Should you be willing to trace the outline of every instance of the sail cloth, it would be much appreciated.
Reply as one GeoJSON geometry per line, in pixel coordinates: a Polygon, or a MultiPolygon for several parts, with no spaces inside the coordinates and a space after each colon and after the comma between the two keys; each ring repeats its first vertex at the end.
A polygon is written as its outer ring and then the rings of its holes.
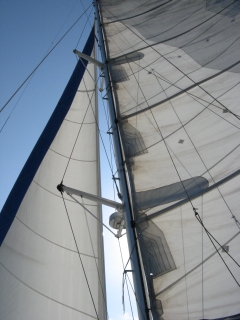
{"type": "Polygon", "coordinates": [[[213,240],[219,252],[239,284],[240,272],[235,262],[227,255],[226,250],[239,264],[240,260],[239,246],[240,242],[239,224],[240,218],[239,144],[240,122],[240,73],[239,55],[240,49],[240,8],[239,1],[199,0],[193,1],[139,0],[117,1],[99,0],[106,45],[107,57],[116,105],[116,111],[129,177],[134,216],[136,223],[153,315],[155,319],[214,319],[239,314],[240,288],[222,261],[201,225],[196,219],[193,208],[197,208],[198,213],[209,232],[224,246],[224,250],[213,240]]]}
{"type": "MultiPolygon", "coordinates": [[[[102,225],[69,197],[64,194],[66,209],[60,193],[56,187],[62,180],[67,185],[100,196],[98,129],[96,124],[97,114],[95,91],[95,67],[84,60],[79,60],[66,88],[57,106],[29,158],[9,196],[0,216],[1,226],[0,273],[0,318],[24,320],[29,319],[106,319],[104,273],[103,258],[102,225]],[[73,230],[72,234],[66,210],[67,209],[73,230]]],[[[84,204],[97,218],[101,220],[101,207],[95,203],[85,200],[84,204]]],[[[92,30],[83,52],[87,55],[91,55],[94,43],[94,31],[92,30]]]]}

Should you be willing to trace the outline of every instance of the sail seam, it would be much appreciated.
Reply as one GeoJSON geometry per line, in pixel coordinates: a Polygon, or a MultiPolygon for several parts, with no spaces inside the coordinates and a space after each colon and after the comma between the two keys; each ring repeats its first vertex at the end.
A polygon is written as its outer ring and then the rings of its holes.
{"type": "Polygon", "coordinates": [[[114,21],[109,21],[111,22],[104,23],[104,25],[107,25],[118,22],[125,20],[127,20],[140,16],[155,10],[162,6],[163,6],[168,3],[171,2],[172,2],[172,0],[168,0],[170,1],[167,1],[164,3],[154,7],[146,11],[136,15],[130,16],[132,17],[121,18],[114,21]]]}
{"type": "Polygon", "coordinates": [[[0,262],[0,263],[5,270],[21,283],[25,286],[32,290],[38,294],[52,301],[65,307],[73,310],[88,316],[94,319],[98,319],[97,318],[89,314],[77,309],[67,305],[48,296],[35,289],[24,282],[11,272],[8,268],[4,266],[2,262],[0,262]]]}
{"type": "Polygon", "coordinates": [[[84,124],[82,125],[88,125],[95,124],[95,122],[91,122],[87,123],[88,122],[78,122],[70,120],[65,118],[64,121],[65,121],[77,124],[82,124],[80,125],[84,124]]]}
{"type": "MultiPolygon", "coordinates": [[[[37,182],[34,180],[32,181],[39,186],[41,188],[47,192],[50,193],[55,196],[59,198],[60,198],[62,197],[54,193],[42,186],[37,182]]],[[[94,204],[89,204],[89,203],[85,205],[90,206],[96,207],[98,205],[94,204]]],[[[66,201],[73,202],[74,204],[74,201],[65,198],[66,201]]]]}
{"type": "Polygon", "coordinates": [[[63,157],[74,161],[87,162],[95,162],[98,160],[86,160],[78,159],[66,156],[56,151],[51,148],[48,149],[55,153],[63,157]]]}
{"type": "MultiPolygon", "coordinates": [[[[74,253],[79,253],[76,250],[70,249],[54,242],[50,240],[38,233],[28,226],[20,219],[17,216],[16,219],[28,229],[38,236],[50,243],[52,243],[52,244],[57,246],[63,249],[74,253]]],[[[90,258],[93,258],[100,259],[100,258],[83,253],[81,253],[81,254],[90,258]]]]}
{"type": "MultiPolygon", "coordinates": [[[[216,250],[209,256],[200,263],[194,267],[194,268],[189,271],[183,276],[179,278],[171,284],[161,291],[155,294],[156,297],[160,295],[166,291],[179,282],[201,266],[216,254],[218,253],[218,251],[223,247],[220,247],[220,248],[216,250]]],[[[226,242],[225,242],[223,246],[227,245],[229,243],[240,234],[240,231],[239,231],[231,238],[226,242]]]]}
{"type": "MultiPolygon", "coordinates": [[[[235,63],[227,68],[207,78],[202,80],[199,82],[195,83],[187,88],[183,89],[168,81],[164,79],[160,78],[162,80],[166,82],[180,90],[180,91],[173,95],[163,100],[159,103],[156,103],[150,106],[140,110],[128,115],[122,116],[121,115],[120,119],[123,120],[130,118],[134,116],[142,113],[149,110],[150,107],[151,109],[155,107],[160,106],[168,101],[169,101],[185,93],[192,96],[196,97],[196,98],[205,102],[209,103],[209,102],[188,92],[190,90],[217,77],[222,74],[226,72],[240,63],[240,60],[235,63]]],[[[146,70],[146,68],[142,67],[141,68],[145,70],[146,70]]],[[[219,107],[211,103],[214,106],[219,108],[219,107]]],[[[213,97],[214,101],[215,100],[217,99],[213,97]]],[[[129,110],[125,111],[129,113],[129,110]]],[[[157,76],[155,75],[155,77],[159,77],[157,76]]],[[[132,62],[135,63],[136,65],[136,62],[132,62]]],[[[135,108],[139,106],[134,107],[135,108]]]]}
{"type": "MultiPolygon", "coordinates": [[[[164,43],[177,38],[197,28],[213,18],[218,15],[226,9],[232,5],[232,3],[230,4],[215,14],[210,17],[199,24],[193,27],[182,33],[169,38],[162,41],[157,42],[151,45],[148,45],[137,50],[132,51],[131,53],[134,53],[140,51],[138,50],[143,50],[149,48],[153,48],[153,47],[162,43],[164,43]]],[[[133,33],[135,34],[135,32],[129,27],[126,24],[122,23],[123,25],[133,33]]],[[[145,40],[141,39],[137,34],[137,37],[146,43],[147,43],[146,40],[151,40],[149,39],[156,37],[154,36],[149,38],[145,40]]],[[[113,16],[116,18],[114,15],[113,16]]],[[[121,55],[124,56],[126,55],[121,55]]]]}
{"type": "MultiPolygon", "coordinates": [[[[152,49],[154,51],[159,55],[162,57],[170,64],[174,67],[191,81],[195,83],[192,79],[175,65],[164,56],[163,56],[154,48],[155,44],[150,46],[152,49]]],[[[221,105],[225,108],[226,108],[219,100],[218,102],[218,98],[213,97],[213,96],[198,84],[195,84],[201,89],[220,104],[221,105]]],[[[133,31],[130,27],[123,23],[124,26],[140,39],[144,42],[147,43],[146,41],[133,31]]],[[[230,6],[232,4],[230,4],[222,10],[216,14],[214,16],[220,13],[230,6]]],[[[195,27],[188,30],[187,32],[192,30],[193,29],[197,27],[195,25],[195,27]]],[[[205,22],[209,20],[210,18],[205,21],[205,22]]],[[[130,67],[130,63],[128,61],[129,65],[130,67]]],[[[148,101],[145,98],[146,102],[148,101]]],[[[182,33],[185,34],[186,32],[182,33]]],[[[126,54],[125,57],[127,58],[126,54]]],[[[132,71],[132,68],[131,69],[132,71]]],[[[149,106],[148,107],[149,109],[149,106]]],[[[238,116],[237,117],[238,119],[238,116]]]]}
{"type": "MultiPolygon", "coordinates": [[[[215,182],[214,178],[212,175],[210,171],[210,169],[208,169],[198,149],[194,143],[193,140],[188,132],[185,125],[184,127],[183,124],[180,118],[171,101],[170,100],[170,104],[182,127],[186,134],[199,158],[204,166],[207,172],[215,184],[215,182]]],[[[217,186],[218,191],[226,205],[232,216],[233,218],[234,216],[231,209],[230,208],[222,193],[217,186]]],[[[190,199],[190,195],[188,194],[186,188],[185,191],[190,202],[193,208],[193,203],[192,205],[192,203],[190,199]]],[[[164,90],[161,84],[157,78],[157,80],[162,90],[164,91],[164,90]]],[[[197,215],[195,210],[194,207],[193,209],[195,213],[196,219],[197,217],[197,215]]],[[[204,110],[208,109],[209,110],[207,105],[204,110]]],[[[165,94],[167,97],[167,94],[165,90],[165,94]]],[[[214,246],[215,247],[214,243],[212,242],[214,246]]],[[[225,263],[223,259],[222,259],[224,263],[225,263]]],[[[216,100],[218,101],[217,98],[216,100]]],[[[211,238],[210,240],[212,241],[211,238]]],[[[221,255],[220,257],[222,258],[221,255]]],[[[218,98],[219,100],[219,97],[218,98]]],[[[205,227],[204,228],[205,230],[205,227]]]]}

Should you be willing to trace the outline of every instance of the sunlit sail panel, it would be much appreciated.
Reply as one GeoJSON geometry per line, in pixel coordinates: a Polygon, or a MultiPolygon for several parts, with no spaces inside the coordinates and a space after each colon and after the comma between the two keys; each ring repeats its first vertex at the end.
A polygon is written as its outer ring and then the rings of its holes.
{"type": "MultiPolygon", "coordinates": [[[[58,107],[67,108],[68,100],[72,96],[71,105],[54,137],[35,174],[20,205],[15,218],[1,246],[0,256],[1,280],[1,288],[0,299],[1,303],[0,314],[2,319],[104,319],[106,315],[106,302],[103,259],[102,226],[100,222],[95,219],[83,208],[68,196],[64,194],[64,201],[56,187],[62,181],[67,185],[100,196],[99,159],[96,96],[96,72],[93,64],[89,64],[86,69],[87,62],[79,60],[70,82],[79,81],[73,94],[72,85],[66,89],[50,121],[39,140],[33,152],[34,157],[29,158],[32,165],[30,169],[25,168],[20,178],[24,181],[28,172],[32,175],[32,169],[39,160],[37,156],[39,151],[48,132],[53,130],[53,123],[58,122],[61,115],[58,107]]],[[[101,207],[94,202],[78,199],[96,218],[101,219],[101,207]]],[[[86,54],[91,54],[94,40],[93,31],[84,50],[86,54]]],[[[2,212],[8,215],[7,209],[14,206],[14,196],[13,191],[9,198],[10,207],[4,207],[2,212]]],[[[21,185],[21,181],[15,183],[21,185]]]]}
{"type": "Polygon", "coordinates": [[[240,41],[240,8],[238,2],[230,1],[142,1],[112,2],[101,0],[100,4],[104,25],[110,72],[115,99],[118,119],[130,182],[134,213],[138,228],[140,245],[152,308],[156,319],[162,315],[163,319],[189,319],[218,318],[239,313],[240,283],[239,267],[214,240],[215,248],[201,225],[195,216],[194,209],[203,220],[204,225],[220,244],[228,247],[229,253],[239,265],[240,260],[239,247],[239,198],[240,120],[239,97],[240,87],[239,63],[240,41]],[[223,262],[215,249],[222,255],[223,262]],[[232,276],[224,263],[230,268],[232,276]]]}

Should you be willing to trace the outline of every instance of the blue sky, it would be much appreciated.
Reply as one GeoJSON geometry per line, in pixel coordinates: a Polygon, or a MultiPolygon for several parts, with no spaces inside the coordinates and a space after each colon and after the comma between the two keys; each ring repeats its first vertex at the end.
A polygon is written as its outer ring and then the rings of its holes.
{"type": "MultiPolygon", "coordinates": [[[[0,126],[2,130],[0,134],[0,166],[1,184],[0,203],[2,207],[18,175],[57,103],[76,63],[76,58],[72,51],[75,47],[81,52],[89,33],[93,19],[92,6],[87,12],[92,15],[88,23],[86,13],[37,70],[31,78],[22,88],[0,114],[0,126]]],[[[0,0],[0,38],[1,48],[0,71],[0,85],[1,89],[0,102],[1,109],[7,101],[34,69],[48,52],[84,11],[83,6],[87,8],[93,1],[67,0],[56,1],[38,0],[9,1],[0,0]]],[[[106,263],[109,318],[113,320],[125,320],[132,319],[130,308],[126,304],[126,314],[123,316],[122,305],[122,267],[117,239],[113,238],[105,229],[104,236],[108,245],[106,249],[106,263]]],[[[111,175],[107,171],[108,167],[102,162],[102,169],[104,173],[103,196],[113,198],[112,183],[111,175]]],[[[108,223],[108,217],[112,210],[104,208],[105,223],[108,223]]],[[[125,262],[128,258],[125,241],[121,240],[125,256],[125,262]]],[[[103,133],[107,131],[107,126],[100,125],[107,144],[108,135],[103,133]]],[[[127,301],[127,295],[125,291],[125,301],[127,301]]],[[[101,118],[105,118],[102,111],[101,118]]]]}

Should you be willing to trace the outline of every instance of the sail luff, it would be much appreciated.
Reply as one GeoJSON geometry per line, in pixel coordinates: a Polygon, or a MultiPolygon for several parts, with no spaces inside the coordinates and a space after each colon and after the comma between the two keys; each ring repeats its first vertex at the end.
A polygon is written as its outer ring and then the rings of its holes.
{"type": "Polygon", "coordinates": [[[104,66],[104,72],[106,87],[108,98],[110,119],[111,123],[111,127],[113,134],[114,148],[116,156],[116,163],[120,180],[120,185],[122,197],[124,204],[124,215],[129,251],[131,254],[130,259],[133,272],[132,272],[135,291],[137,308],[138,308],[138,316],[140,320],[149,319],[149,313],[143,278],[138,250],[137,237],[135,231],[133,217],[131,210],[129,191],[127,185],[127,180],[125,171],[126,169],[122,152],[123,152],[119,135],[119,131],[116,119],[116,110],[114,104],[114,100],[112,90],[112,82],[109,77],[109,71],[107,63],[108,58],[107,55],[108,48],[104,45],[103,34],[103,29],[100,27],[102,23],[100,19],[101,12],[98,1],[95,1],[95,9],[99,31],[99,38],[103,62],[104,66]]]}

